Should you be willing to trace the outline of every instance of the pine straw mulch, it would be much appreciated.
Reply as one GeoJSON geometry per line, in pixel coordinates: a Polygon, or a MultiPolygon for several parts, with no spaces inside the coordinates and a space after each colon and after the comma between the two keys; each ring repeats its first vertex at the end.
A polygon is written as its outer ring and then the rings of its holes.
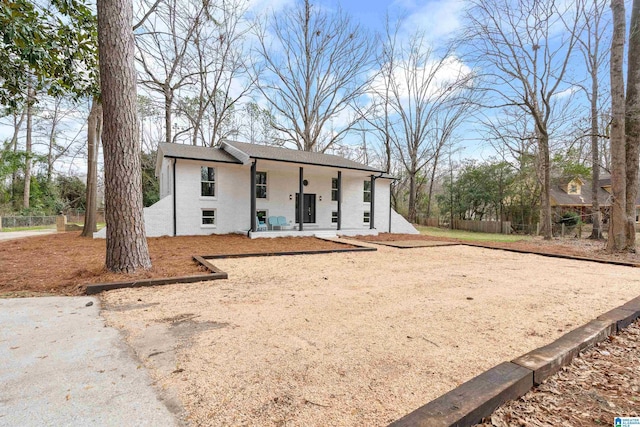
{"type": "Polygon", "coordinates": [[[359,236],[354,239],[371,242],[380,241],[388,242],[405,240],[419,240],[436,241],[457,242],[477,246],[501,249],[514,249],[527,252],[560,255],[565,255],[611,261],[636,263],[640,268],[640,253],[633,253],[611,254],[606,252],[605,248],[606,240],[579,239],[575,238],[555,238],[546,242],[542,237],[512,242],[468,241],[457,239],[424,235],[396,234],[383,233],[376,236],[359,236]]]}
{"type": "Polygon", "coordinates": [[[486,427],[529,426],[592,426],[613,425],[614,417],[640,417],[640,323],[636,322],[620,334],[600,343],[583,353],[569,365],[521,398],[507,403],[498,409],[479,426],[486,427]]]}
{"type": "Polygon", "coordinates": [[[196,275],[205,274],[209,271],[191,259],[193,255],[215,255],[249,253],[269,253],[289,251],[345,249],[352,246],[310,237],[291,237],[251,239],[241,235],[184,236],[147,238],[152,264],[152,269],[131,274],[118,274],[107,271],[104,266],[105,261],[106,243],[104,239],[83,238],[77,232],[67,232],[0,242],[0,297],[40,296],[45,295],[83,295],[87,284],[196,275]]]}

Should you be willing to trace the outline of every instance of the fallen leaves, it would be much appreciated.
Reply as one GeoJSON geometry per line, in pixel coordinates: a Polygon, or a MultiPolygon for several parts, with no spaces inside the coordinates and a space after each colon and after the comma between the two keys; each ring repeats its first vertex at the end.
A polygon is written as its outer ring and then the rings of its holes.
{"type": "Polygon", "coordinates": [[[640,388],[640,351],[638,345],[640,338],[640,322],[636,322],[619,335],[611,338],[584,352],[569,365],[545,382],[517,400],[508,402],[497,410],[480,425],[484,427],[537,426],[558,425],[577,426],[591,426],[612,425],[614,416],[640,416],[637,393],[640,388]]]}

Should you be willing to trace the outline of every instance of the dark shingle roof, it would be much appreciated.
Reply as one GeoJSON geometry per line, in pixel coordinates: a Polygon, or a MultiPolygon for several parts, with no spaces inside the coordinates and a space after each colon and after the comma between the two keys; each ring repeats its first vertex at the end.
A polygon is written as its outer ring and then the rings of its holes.
{"type": "MultiPolygon", "coordinates": [[[[553,185],[550,190],[551,198],[560,206],[591,206],[592,202],[591,182],[585,182],[585,184],[581,186],[581,194],[569,194],[559,185],[553,185]]],[[[610,194],[606,191],[599,187],[598,190],[598,201],[601,206],[609,206],[611,203],[610,198],[610,194]]]]}
{"type": "Polygon", "coordinates": [[[227,152],[218,148],[214,148],[182,144],[162,143],[158,147],[158,153],[165,157],[198,160],[203,160],[219,162],[240,164],[242,162],[227,152]]]}
{"type": "MultiPolygon", "coordinates": [[[[338,156],[314,152],[309,152],[277,147],[245,143],[234,141],[225,141],[221,144],[223,149],[227,146],[232,147],[244,153],[251,158],[258,159],[279,161],[302,164],[326,166],[340,168],[383,173],[382,170],[355,162],[338,156]]],[[[386,174],[385,177],[390,177],[386,174]]]]}

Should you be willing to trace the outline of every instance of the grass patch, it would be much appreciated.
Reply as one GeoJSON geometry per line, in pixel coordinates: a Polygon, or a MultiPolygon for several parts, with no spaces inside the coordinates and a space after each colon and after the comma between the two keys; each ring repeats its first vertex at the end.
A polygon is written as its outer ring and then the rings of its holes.
{"type": "Polygon", "coordinates": [[[529,236],[497,234],[489,233],[475,232],[459,230],[453,230],[435,227],[417,226],[416,227],[421,234],[430,236],[463,240],[471,241],[506,242],[525,241],[533,239],[529,236]]]}
{"type": "Polygon", "coordinates": [[[54,224],[50,224],[52,225],[43,225],[37,226],[23,227],[1,228],[0,232],[8,232],[25,231],[40,230],[55,229],[56,225],[54,224]]]}

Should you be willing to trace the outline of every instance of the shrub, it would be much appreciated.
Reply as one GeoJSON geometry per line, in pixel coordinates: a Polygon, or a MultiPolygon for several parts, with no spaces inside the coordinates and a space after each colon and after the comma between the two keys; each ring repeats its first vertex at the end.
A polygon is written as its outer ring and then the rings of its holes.
{"type": "Polygon", "coordinates": [[[563,224],[568,227],[572,227],[577,225],[580,221],[580,215],[577,213],[573,211],[566,211],[568,212],[564,212],[558,222],[559,224],[563,224]]]}

